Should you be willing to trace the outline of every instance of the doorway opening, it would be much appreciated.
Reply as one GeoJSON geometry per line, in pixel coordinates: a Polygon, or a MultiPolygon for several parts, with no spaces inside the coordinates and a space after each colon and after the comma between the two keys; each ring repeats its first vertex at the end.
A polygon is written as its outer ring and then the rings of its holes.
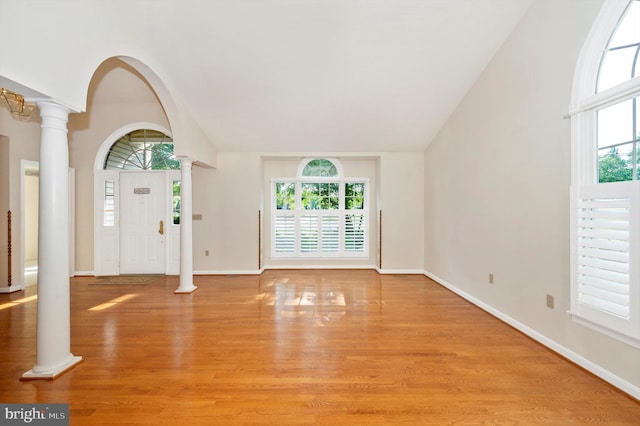
{"type": "Polygon", "coordinates": [[[38,221],[39,199],[39,164],[35,162],[23,163],[23,172],[22,176],[23,182],[23,201],[24,205],[22,209],[23,214],[22,221],[24,232],[23,257],[24,255],[23,270],[23,278],[24,286],[31,286],[37,284],[38,260],[38,221]]]}

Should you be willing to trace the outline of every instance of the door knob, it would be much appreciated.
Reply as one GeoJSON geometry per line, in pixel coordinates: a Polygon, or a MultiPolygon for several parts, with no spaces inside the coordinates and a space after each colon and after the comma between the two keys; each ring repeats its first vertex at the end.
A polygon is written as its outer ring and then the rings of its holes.
{"type": "Polygon", "coordinates": [[[164,221],[162,220],[160,220],[159,227],[159,231],[158,231],[160,235],[163,235],[164,233],[164,221]]]}

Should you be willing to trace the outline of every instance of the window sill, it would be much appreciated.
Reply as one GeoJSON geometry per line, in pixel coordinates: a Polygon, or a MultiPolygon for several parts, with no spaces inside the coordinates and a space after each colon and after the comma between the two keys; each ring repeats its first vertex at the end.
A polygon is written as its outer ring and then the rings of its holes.
{"type": "Polygon", "coordinates": [[[601,325],[587,319],[569,311],[567,312],[572,320],[577,323],[600,333],[617,340],[634,347],[640,349],[640,339],[633,337],[612,329],[601,325]]]}

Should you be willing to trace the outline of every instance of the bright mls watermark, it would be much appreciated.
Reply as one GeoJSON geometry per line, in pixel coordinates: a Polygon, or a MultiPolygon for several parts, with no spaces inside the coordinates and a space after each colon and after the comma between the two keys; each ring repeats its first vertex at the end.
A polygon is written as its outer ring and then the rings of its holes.
{"type": "Polygon", "coordinates": [[[44,426],[54,425],[52,426],[69,425],[69,404],[0,404],[0,425],[21,425],[30,424],[44,426]]]}

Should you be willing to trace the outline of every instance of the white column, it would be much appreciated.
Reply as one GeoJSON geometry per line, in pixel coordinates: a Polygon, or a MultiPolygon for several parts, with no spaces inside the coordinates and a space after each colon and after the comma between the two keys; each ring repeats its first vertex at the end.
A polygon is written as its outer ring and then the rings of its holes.
{"type": "Polygon", "coordinates": [[[193,283],[193,247],[192,224],[192,178],[191,174],[193,161],[186,157],[179,157],[181,164],[181,196],[180,201],[181,205],[180,214],[180,275],[179,286],[175,293],[190,293],[198,289],[193,283]]]}
{"type": "Polygon", "coordinates": [[[39,209],[37,315],[36,362],[34,368],[23,374],[22,379],[52,379],[81,362],[82,358],[70,353],[70,289],[69,266],[69,190],[68,179],[69,159],[67,133],[67,123],[70,110],[54,102],[44,101],[38,103],[42,120],[41,133],[39,175],[39,209]]]}

